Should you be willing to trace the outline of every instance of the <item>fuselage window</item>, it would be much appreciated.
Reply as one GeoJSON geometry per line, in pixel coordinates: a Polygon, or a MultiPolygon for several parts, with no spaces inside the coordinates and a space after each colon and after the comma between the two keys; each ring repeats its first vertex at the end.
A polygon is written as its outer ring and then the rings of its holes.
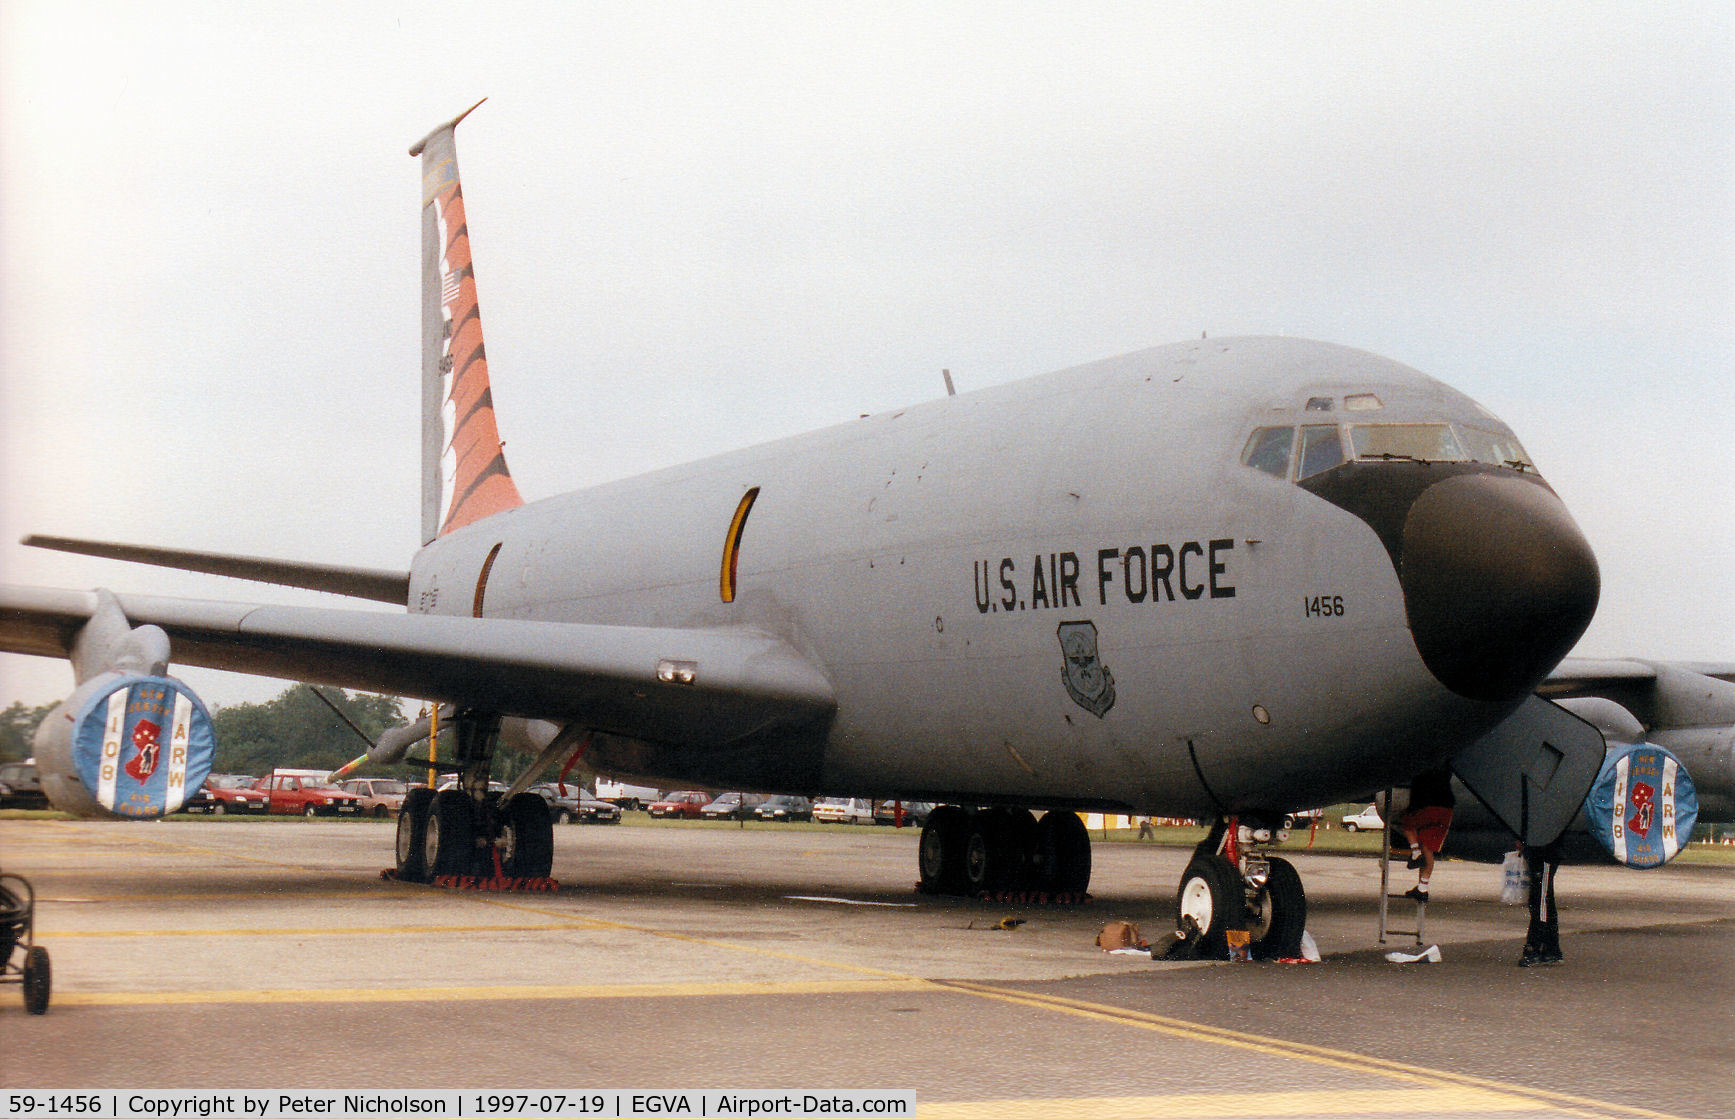
{"type": "Polygon", "coordinates": [[[1302,438],[1297,480],[1305,479],[1341,464],[1344,460],[1341,439],[1336,425],[1309,425],[1301,428],[1302,438]]]}
{"type": "Polygon", "coordinates": [[[1294,438],[1294,429],[1290,427],[1274,427],[1256,429],[1250,437],[1244,451],[1242,463],[1281,479],[1287,477],[1294,438]]]}
{"type": "Polygon", "coordinates": [[[1350,429],[1356,458],[1362,459],[1434,462],[1463,461],[1467,458],[1450,426],[1446,424],[1359,424],[1350,429]]]}

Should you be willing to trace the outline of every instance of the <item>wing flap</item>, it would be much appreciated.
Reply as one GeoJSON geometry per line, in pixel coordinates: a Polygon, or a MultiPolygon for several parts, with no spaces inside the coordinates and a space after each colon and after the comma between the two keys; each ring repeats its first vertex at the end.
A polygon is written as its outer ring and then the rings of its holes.
{"type": "MultiPolygon", "coordinates": [[[[829,718],[836,705],[831,687],[821,670],[780,639],[751,629],[665,629],[260,605],[133,595],[115,596],[131,623],[158,625],[169,634],[175,663],[287,678],[495,710],[505,714],[565,721],[632,738],[694,745],[731,743],[783,725],[806,727],[829,718]]],[[[0,585],[0,651],[65,657],[78,630],[97,608],[96,592],[0,585]]]]}

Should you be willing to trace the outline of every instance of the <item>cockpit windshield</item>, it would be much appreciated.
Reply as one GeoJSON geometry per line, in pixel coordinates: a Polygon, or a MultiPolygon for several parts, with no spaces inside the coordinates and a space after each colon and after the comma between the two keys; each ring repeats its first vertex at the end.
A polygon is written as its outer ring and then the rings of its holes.
{"type": "Polygon", "coordinates": [[[1347,462],[1479,462],[1524,472],[1537,469],[1514,436],[1456,423],[1354,423],[1262,427],[1253,432],[1244,446],[1241,463],[1278,478],[1305,479],[1347,462]]]}
{"type": "Polygon", "coordinates": [[[1507,434],[1499,434],[1467,426],[1459,426],[1459,432],[1464,446],[1475,461],[1510,467],[1522,471],[1535,469],[1534,464],[1514,436],[1507,434]]]}
{"type": "Polygon", "coordinates": [[[1351,434],[1355,457],[1359,460],[1401,460],[1426,462],[1463,461],[1468,458],[1449,424],[1351,424],[1351,434]]]}

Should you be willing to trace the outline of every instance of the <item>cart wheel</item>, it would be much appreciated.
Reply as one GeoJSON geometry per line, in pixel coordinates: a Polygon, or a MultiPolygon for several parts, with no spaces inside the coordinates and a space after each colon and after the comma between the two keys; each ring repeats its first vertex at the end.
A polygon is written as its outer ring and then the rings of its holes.
{"type": "Polygon", "coordinates": [[[22,969],[22,973],[25,1007],[30,1014],[41,1015],[46,1012],[50,998],[51,974],[49,955],[46,949],[33,945],[26,953],[22,969]]]}

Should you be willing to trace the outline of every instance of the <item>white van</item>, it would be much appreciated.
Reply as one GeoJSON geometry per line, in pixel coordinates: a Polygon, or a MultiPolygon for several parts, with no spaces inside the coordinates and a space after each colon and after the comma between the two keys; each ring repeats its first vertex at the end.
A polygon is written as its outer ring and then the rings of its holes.
{"type": "Polygon", "coordinates": [[[595,798],[615,805],[624,810],[638,810],[658,801],[662,798],[662,793],[655,788],[631,785],[613,781],[599,777],[596,782],[595,798]]]}

